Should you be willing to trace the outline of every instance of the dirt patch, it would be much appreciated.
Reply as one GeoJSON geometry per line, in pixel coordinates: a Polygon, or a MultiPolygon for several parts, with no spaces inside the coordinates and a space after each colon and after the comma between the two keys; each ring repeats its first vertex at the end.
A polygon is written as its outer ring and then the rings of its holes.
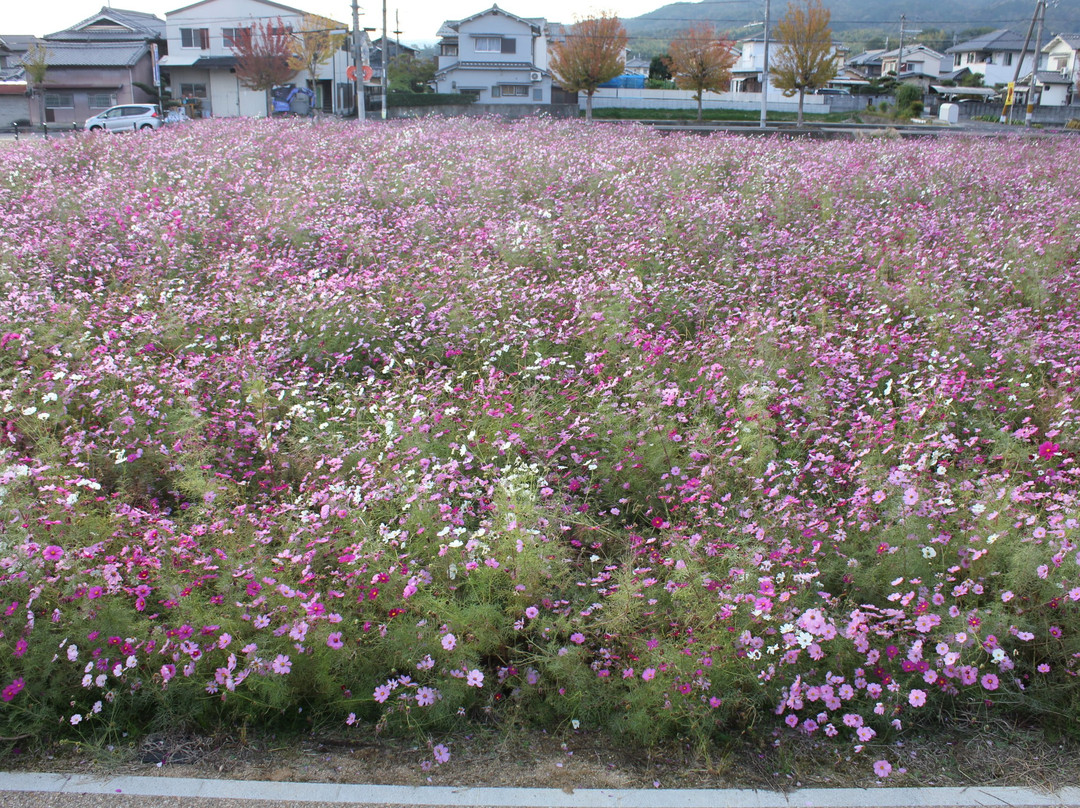
{"type": "Polygon", "coordinates": [[[1080,745],[1069,739],[1051,739],[1038,730],[1001,723],[990,726],[955,727],[887,746],[868,747],[858,754],[850,747],[786,735],[781,744],[744,745],[712,750],[706,755],[679,743],[641,749],[596,733],[572,731],[556,735],[538,731],[505,733],[489,730],[439,741],[451,748],[450,762],[434,766],[431,746],[402,740],[307,736],[302,738],[151,736],[136,744],[99,748],[71,745],[30,753],[11,750],[0,759],[3,769],[124,775],[424,786],[582,788],[753,788],[785,791],[797,787],[938,786],[1021,786],[1050,791],[1080,782],[1080,745]],[[871,764],[878,759],[889,759],[894,771],[883,781],[874,775],[871,764]]]}

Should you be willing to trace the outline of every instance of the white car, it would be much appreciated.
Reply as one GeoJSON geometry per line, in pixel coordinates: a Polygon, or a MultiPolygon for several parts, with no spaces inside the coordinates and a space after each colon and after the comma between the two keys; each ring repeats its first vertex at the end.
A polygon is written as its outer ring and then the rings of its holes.
{"type": "Polygon", "coordinates": [[[114,132],[133,131],[160,128],[164,120],[159,107],[155,104],[141,103],[114,106],[86,120],[84,126],[85,131],[96,131],[105,130],[114,132]]]}

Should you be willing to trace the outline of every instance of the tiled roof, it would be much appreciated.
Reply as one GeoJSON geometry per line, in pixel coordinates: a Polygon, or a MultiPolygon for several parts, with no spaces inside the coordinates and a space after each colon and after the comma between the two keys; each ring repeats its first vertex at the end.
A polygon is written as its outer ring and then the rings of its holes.
{"type": "Polygon", "coordinates": [[[46,60],[49,67],[133,67],[148,50],[146,43],[109,43],[105,42],[83,43],[47,42],[46,60]]]}
{"type": "Polygon", "coordinates": [[[963,53],[981,51],[1022,51],[1024,44],[1024,37],[1009,29],[1000,29],[957,44],[944,51],[948,54],[955,53],[963,53]]]}
{"type": "Polygon", "coordinates": [[[50,40],[81,41],[123,41],[157,39],[165,39],[165,22],[152,14],[136,11],[110,8],[103,6],[99,12],[66,29],[46,36],[50,40]],[[119,25],[120,30],[109,30],[109,22],[119,25]],[[100,30],[95,23],[101,23],[106,26],[104,30],[100,30]]]}

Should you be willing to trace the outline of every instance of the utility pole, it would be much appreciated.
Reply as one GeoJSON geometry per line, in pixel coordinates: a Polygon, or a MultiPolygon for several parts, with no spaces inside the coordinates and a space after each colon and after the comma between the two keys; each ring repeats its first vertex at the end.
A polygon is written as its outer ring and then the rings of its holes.
{"type": "Polygon", "coordinates": [[[1025,54],[1032,35],[1039,12],[1040,2],[1037,2],[1025,38],[1024,44],[1014,71],[1013,79],[1008,86],[1005,103],[1002,112],[998,123],[1005,124],[1010,116],[1011,109],[1014,104],[1015,87],[1018,81],[1025,54]]]}
{"type": "Polygon", "coordinates": [[[766,127],[767,115],[769,76],[769,48],[771,13],[771,0],[766,0],[765,5],[764,32],[764,42],[761,97],[760,128],[764,129],[766,127]]]}
{"type": "MultiPolygon", "coordinates": [[[[1046,5],[1045,0],[1039,0],[1036,12],[1039,16],[1038,26],[1033,51],[1033,61],[1026,108],[1025,126],[1031,126],[1034,112],[1034,98],[1040,47],[1044,24],[1046,5]]],[[[1023,52],[1020,58],[1022,63],[1023,57],[1023,52]]]]}
{"type": "Polygon", "coordinates": [[[381,116],[384,121],[387,117],[388,63],[389,65],[388,52],[387,19],[387,13],[386,0],[383,0],[382,7],[382,70],[381,93],[381,116]]]}
{"type": "Polygon", "coordinates": [[[897,81],[899,81],[902,70],[903,49],[906,17],[907,16],[902,14],[900,18],[900,28],[899,45],[896,72],[897,81]]]}
{"type": "Polygon", "coordinates": [[[363,62],[361,51],[363,33],[359,26],[359,13],[358,0],[352,0],[353,40],[352,44],[353,68],[355,72],[354,88],[357,106],[357,120],[362,121],[366,120],[366,109],[364,91],[363,62]]]}

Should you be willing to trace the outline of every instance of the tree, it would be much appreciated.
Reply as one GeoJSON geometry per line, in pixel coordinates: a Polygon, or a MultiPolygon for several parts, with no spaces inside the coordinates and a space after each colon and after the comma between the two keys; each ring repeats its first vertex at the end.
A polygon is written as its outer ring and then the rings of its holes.
{"type": "Polygon", "coordinates": [[[730,40],[718,36],[714,27],[708,23],[698,23],[671,42],[669,49],[670,57],[669,66],[677,86],[681,89],[694,91],[697,102],[697,120],[702,120],[702,96],[705,91],[720,92],[729,88],[730,72],[735,60],[733,44],[730,40]]]}
{"type": "Polygon", "coordinates": [[[656,80],[663,80],[668,81],[672,79],[672,75],[669,66],[670,56],[665,54],[652,57],[650,64],[648,78],[656,80]]]}
{"type": "Polygon", "coordinates": [[[298,72],[289,64],[294,50],[294,38],[279,16],[276,21],[256,22],[250,36],[233,37],[229,45],[237,59],[236,72],[237,78],[242,85],[250,89],[264,91],[266,100],[267,118],[272,115],[271,92],[273,87],[287,83],[298,72]]]}
{"type": "Polygon", "coordinates": [[[592,121],[592,98],[597,88],[602,84],[622,74],[625,66],[625,53],[628,37],[625,29],[618,17],[605,14],[598,17],[582,20],[572,25],[565,39],[553,45],[550,66],[563,88],[570,92],[586,92],[586,121],[592,121]]]}
{"type": "Polygon", "coordinates": [[[799,100],[797,124],[801,125],[803,121],[803,107],[805,93],[823,86],[836,75],[837,67],[830,26],[831,13],[821,5],[820,0],[793,0],[789,4],[785,15],[776,25],[776,37],[779,45],[774,63],[770,67],[773,84],[781,90],[787,98],[799,93],[799,100]]]}
{"type": "Polygon", "coordinates": [[[305,14],[301,23],[302,29],[291,44],[292,51],[289,57],[289,66],[296,72],[306,71],[308,85],[314,92],[316,77],[319,70],[345,42],[345,33],[333,33],[343,30],[343,26],[326,17],[313,14],[305,14]]]}
{"type": "Polygon", "coordinates": [[[430,82],[435,80],[436,65],[432,59],[419,59],[412,53],[403,52],[390,59],[388,70],[389,87],[391,90],[418,93],[424,93],[430,91],[430,82]]]}
{"type": "Polygon", "coordinates": [[[40,122],[45,123],[44,92],[44,83],[48,68],[48,50],[41,42],[36,42],[28,50],[22,61],[28,80],[31,95],[38,98],[40,122]]]}

